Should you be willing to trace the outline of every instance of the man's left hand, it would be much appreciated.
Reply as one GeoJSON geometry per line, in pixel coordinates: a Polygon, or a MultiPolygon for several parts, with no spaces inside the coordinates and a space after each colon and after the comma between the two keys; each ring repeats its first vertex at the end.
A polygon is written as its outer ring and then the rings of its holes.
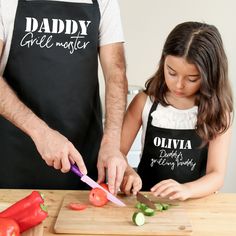
{"type": "Polygon", "coordinates": [[[126,169],[127,165],[127,161],[125,157],[123,155],[118,148],[114,147],[114,145],[110,144],[103,144],[100,149],[99,153],[97,166],[98,170],[98,181],[96,182],[100,183],[104,182],[106,177],[106,168],[107,170],[107,175],[109,191],[113,194],[117,194],[118,191],[120,186],[123,179],[124,173],[126,169]]]}

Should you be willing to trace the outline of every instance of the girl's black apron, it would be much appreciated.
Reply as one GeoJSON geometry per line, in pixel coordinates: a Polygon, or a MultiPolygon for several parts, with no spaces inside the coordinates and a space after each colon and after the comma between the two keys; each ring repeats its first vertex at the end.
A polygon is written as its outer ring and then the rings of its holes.
{"type": "MultiPolygon", "coordinates": [[[[96,0],[91,4],[66,2],[48,1],[19,0],[15,20],[13,35],[9,57],[3,76],[21,100],[52,128],[58,131],[69,139],[79,151],[83,157],[88,170],[88,174],[93,178],[97,179],[97,156],[102,135],[102,119],[97,72],[98,68],[98,40],[100,16],[99,6],[96,0]]],[[[34,188],[57,189],[80,189],[85,187],[73,173],[64,174],[52,167],[47,166],[40,156],[31,138],[13,125],[8,121],[0,117],[0,155],[1,159],[0,172],[0,188],[34,188]]]]}
{"type": "Polygon", "coordinates": [[[200,148],[201,140],[194,130],[183,130],[169,129],[156,127],[152,125],[152,120],[151,113],[156,110],[157,104],[158,103],[154,102],[151,108],[148,119],[143,152],[140,163],[137,170],[142,180],[143,184],[142,191],[150,191],[150,188],[162,180],[169,179],[173,179],[181,183],[192,181],[197,179],[204,175],[206,170],[207,152],[207,147],[200,148]]]}

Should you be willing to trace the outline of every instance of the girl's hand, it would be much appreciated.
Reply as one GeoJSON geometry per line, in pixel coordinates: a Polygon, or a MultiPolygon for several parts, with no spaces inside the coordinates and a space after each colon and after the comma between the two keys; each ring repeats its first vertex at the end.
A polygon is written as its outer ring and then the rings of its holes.
{"type": "Polygon", "coordinates": [[[132,195],[130,194],[136,195],[138,191],[142,188],[142,182],[140,177],[139,176],[131,166],[128,166],[126,169],[123,180],[121,184],[121,191],[125,193],[127,195],[132,195]]]}
{"type": "Polygon", "coordinates": [[[181,184],[176,181],[172,179],[166,179],[168,180],[164,180],[155,185],[151,188],[151,192],[152,192],[154,196],[167,197],[172,200],[185,200],[191,197],[191,193],[189,188],[185,184],[181,184]]]}

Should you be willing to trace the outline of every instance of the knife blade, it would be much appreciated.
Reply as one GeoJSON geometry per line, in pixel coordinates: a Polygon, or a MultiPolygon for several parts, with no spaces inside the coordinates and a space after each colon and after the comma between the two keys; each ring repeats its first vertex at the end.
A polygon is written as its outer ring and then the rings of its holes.
{"type": "Polygon", "coordinates": [[[153,202],[141,193],[139,191],[136,196],[137,201],[138,201],[145,204],[146,205],[150,208],[152,209],[156,209],[156,207],[154,203],[155,202],[153,202]]]}
{"type": "Polygon", "coordinates": [[[101,186],[96,182],[88,176],[81,173],[79,169],[76,165],[72,164],[70,170],[74,173],[80,177],[81,181],[82,181],[89,185],[90,187],[95,188],[99,188],[106,192],[107,196],[107,197],[109,200],[117,205],[122,206],[126,206],[124,202],[123,202],[101,186]]]}

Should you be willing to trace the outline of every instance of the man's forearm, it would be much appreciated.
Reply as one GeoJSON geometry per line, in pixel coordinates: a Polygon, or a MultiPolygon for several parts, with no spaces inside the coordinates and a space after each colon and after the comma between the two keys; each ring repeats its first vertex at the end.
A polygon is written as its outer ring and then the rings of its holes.
{"type": "Polygon", "coordinates": [[[106,90],[105,103],[106,107],[105,114],[105,125],[104,134],[105,142],[107,138],[108,139],[113,141],[117,140],[117,143],[119,146],[120,142],[121,131],[126,104],[127,86],[127,85],[125,73],[122,69],[119,73],[118,71],[117,74],[113,75],[113,77],[108,79],[108,82],[106,86],[106,90]]]}
{"type": "Polygon", "coordinates": [[[119,148],[120,142],[121,131],[125,109],[126,109],[127,87],[126,69],[126,65],[123,44],[119,43],[117,44],[109,45],[105,47],[101,51],[102,56],[101,60],[105,77],[106,84],[105,107],[105,126],[104,133],[103,142],[112,141],[113,145],[116,144],[119,148]]]}
{"type": "Polygon", "coordinates": [[[100,183],[104,181],[107,175],[107,177],[110,193],[116,194],[119,188],[123,178],[124,172],[126,168],[127,164],[126,160],[120,151],[121,132],[124,114],[126,106],[127,89],[126,68],[125,61],[123,43],[115,43],[100,47],[100,60],[104,75],[105,79],[106,88],[105,103],[105,122],[104,133],[99,152],[97,165],[98,169],[98,182],[100,183]]]}
{"type": "Polygon", "coordinates": [[[22,103],[14,92],[4,80],[1,76],[0,78],[0,114],[8,120],[27,134],[32,137],[38,132],[44,130],[42,129],[47,127],[46,123],[37,117],[27,106],[22,103]]]}

